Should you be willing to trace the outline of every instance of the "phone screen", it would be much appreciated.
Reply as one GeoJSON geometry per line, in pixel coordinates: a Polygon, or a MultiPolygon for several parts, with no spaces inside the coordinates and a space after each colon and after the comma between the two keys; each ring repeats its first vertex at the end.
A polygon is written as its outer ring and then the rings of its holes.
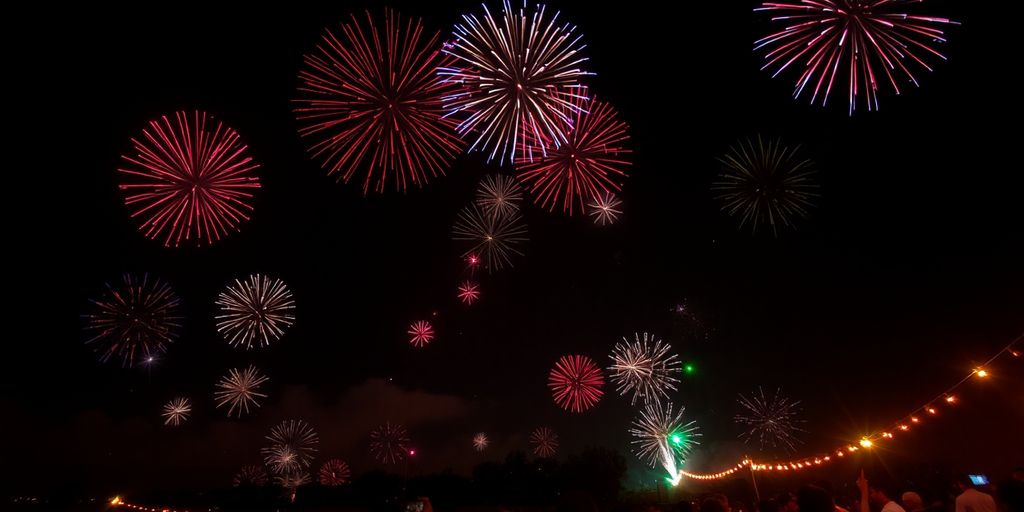
{"type": "Polygon", "coordinates": [[[974,485],[986,485],[990,482],[985,475],[977,474],[972,474],[968,476],[974,485]]]}

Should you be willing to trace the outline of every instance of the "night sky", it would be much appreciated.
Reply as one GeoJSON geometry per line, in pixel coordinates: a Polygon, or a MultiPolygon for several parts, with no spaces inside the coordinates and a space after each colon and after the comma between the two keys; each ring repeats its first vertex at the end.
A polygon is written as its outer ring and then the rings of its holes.
{"type": "MultiPolygon", "coordinates": [[[[1008,78],[1019,58],[996,8],[977,2],[928,1],[924,10],[961,21],[942,48],[949,56],[903,95],[882,94],[882,111],[847,114],[841,91],[827,109],[791,98],[792,75],[772,80],[750,47],[769,27],[750,2],[623,3],[613,8],[568,0],[551,3],[586,36],[593,89],[629,122],[635,163],[623,193],[625,215],[613,227],[525,206],[530,241],[513,268],[480,277],[484,298],[468,308],[454,298],[463,267],[450,233],[457,211],[470,202],[480,177],[503,169],[478,154],[461,155],[447,175],[420,189],[362,197],[359,186],[338,184],[306,156],[291,109],[302,55],[313,48],[322,30],[371,5],[347,2],[220,6],[203,3],[113,9],[96,5],[71,7],[25,39],[27,96],[8,97],[16,109],[33,108],[17,148],[33,156],[6,169],[31,183],[7,192],[14,209],[8,250],[21,254],[8,269],[16,284],[7,330],[2,390],[5,486],[32,492],[209,488],[225,486],[241,464],[258,463],[268,429],[285,418],[307,419],[321,435],[319,462],[338,455],[358,472],[380,467],[367,453],[368,430],[388,419],[406,423],[418,452],[414,472],[469,468],[526,446],[529,431],[544,424],[559,431],[563,456],[595,444],[619,449],[632,464],[627,484],[655,478],[629,454],[631,406],[611,390],[595,409],[575,416],[555,407],[546,385],[547,373],[560,355],[582,352],[605,366],[613,343],[636,332],[657,333],[698,369],[673,396],[705,434],[690,464],[696,470],[717,470],[758,449],[738,441],[736,394],[763,386],[802,400],[808,433],[799,454],[827,448],[888,424],[952,384],[1024,331],[1024,218],[1019,197],[1018,82],[1008,78]],[[140,234],[117,189],[119,160],[146,122],[161,115],[198,107],[238,130],[262,168],[254,213],[239,232],[211,246],[168,249],[140,234]],[[797,144],[816,162],[822,195],[814,212],[793,231],[750,234],[719,210],[710,188],[720,157],[738,139],[759,134],[797,144]],[[185,326],[165,357],[149,370],[97,362],[81,329],[89,300],[123,272],[151,273],[167,280],[182,300],[185,326]],[[281,341],[267,349],[246,352],[229,347],[214,330],[214,299],[227,283],[256,272],[282,278],[295,293],[297,322],[281,341]],[[213,385],[229,369],[255,364],[269,376],[269,396],[255,415],[231,421],[212,402],[213,385]],[[160,406],[178,394],[193,398],[193,418],[180,429],[161,426],[160,406]],[[439,336],[427,349],[412,349],[405,333],[411,320],[433,320],[439,336]],[[683,302],[699,314],[707,336],[672,311],[683,302]],[[471,450],[470,439],[479,430],[489,433],[493,447],[482,455],[471,450]]],[[[1022,461],[1005,448],[1024,427],[1020,361],[963,394],[963,407],[879,458],[934,461],[997,472],[1022,461]]],[[[480,10],[475,2],[461,1],[428,6],[420,2],[392,2],[403,14],[422,16],[428,28],[448,33],[460,13],[480,10]]]]}

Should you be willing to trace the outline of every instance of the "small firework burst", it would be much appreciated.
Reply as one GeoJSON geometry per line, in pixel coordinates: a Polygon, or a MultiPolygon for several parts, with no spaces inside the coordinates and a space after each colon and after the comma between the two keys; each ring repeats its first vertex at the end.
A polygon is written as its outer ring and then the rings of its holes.
{"type": "Polygon", "coordinates": [[[168,284],[145,273],[141,278],[125,273],[121,285],[115,286],[108,283],[106,291],[100,298],[91,301],[94,310],[84,316],[86,331],[93,334],[85,343],[93,346],[101,361],[105,362],[112,357],[122,360],[122,366],[130,367],[136,362],[155,361],[177,337],[182,318],[179,314],[179,300],[168,284]]]}
{"type": "Polygon", "coordinates": [[[550,371],[548,385],[552,392],[555,403],[567,411],[579,413],[595,406],[603,394],[604,377],[599,367],[589,357],[581,355],[568,355],[559,359],[554,368],[550,371]]]}
{"type": "Polygon", "coordinates": [[[834,87],[847,87],[848,113],[852,115],[861,99],[861,93],[869,111],[879,109],[879,82],[888,82],[896,94],[901,94],[900,81],[919,85],[912,68],[933,71],[926,58],[946,59],[936,48],[937,44],[945,42],[944,32],[938,26],[959,24],[951,19],[911,14],[907,6],[922,4],[923,0],[804,0],[800,2],[766,2],[754,10],[772,13],[772,21],[788,24],[783,28],[755,42],[755,51],[766,50],[764,69],[775,68],[774,77],[791,67],[802,70],[795,87],[794,98],[798,98],[805,90],[810,90],[812,106],[819,97],[825,106],[834,87]]]}
{"type": "Polygon", "coordinates": [[[189,399],[184,397],[176,397],[163,406],[163,411],[161,415],[164,419],[164,425],[178,426],[183,422],[187,420],[191,412],[191,403],[189,399]]]}
{"type": "Polygon", "coordinates": [[[261,374],[253,365],[243,370],[237,369],[231,369],[228,374],[220,380],[216,386],[220,389],[214,393],[218,408],[229,404],[228,417],[237,412],[237,417],[249,413],[250,406],[259,407],[258,398],[264,398],[268,395],[259,392],[260,386],[269,379],[261,374]]]}
{"type": "Polygon", "coordinates": [[[458,297],[464,304],[470,305],[474,302],[479,299],[480,295],[479,285],[477,283],[470,281],[465,281],[458,287],[458,297]]]}
{"type": "Polygon", "coordinates": [[[620,208],[622,202],[618,197],[611,193],[605,193],[604,195],[595,198],[588,206],[589,210],[589,214],[593,219],[594,223],[598,225],[614,224],[622,212],[620,208]]]}
{"type": "Polygon", "coordinates": [[[434,330],[429,321],[416,321],[410,325],[410,329],[406,332],[410,335],[410,343],[415,347],[422,347],[430,343],[435,338],[434,330]]]}
{"type": "Polygon", "coordinates": [[[276,475],[274,479],[276,484],[285,489],[291,492],[291,499],[294,503],[294,495],[297,488],[311,483],[311,479],[309,473],[305,471],[297,471],[276,475]]]}
{"type": "Polygon", "coordinates": [[[399,424],[394,424],[387,422],[372,431],[370,437],[370,450],[374,457],[379,461],[385,464],[394,464],[404,459],[408,455],[407,448],[409,440],[405,427],[399,424]]]}
{"type": "Polygon", "coordinates": [[[791,453],[796,450],[796,444],[801,442],[796,436],[796,432],[804,432],[797,425],[803,422],[798,416],[800,412],[799,401],[794,401],[782,395],[778,388],[773,396],[766,396],[763,389],[759,387],[756,394],[748,396],[740,394],[737,401],[744,411],[734,417],[735,421],[747,429],[739,436],[746,442],[750,442],[754,438],[758,439],[761,448],[782,448],[791,453]]]}
{"type": "Polygon", "coordinates": [[[539,457],[550,458],[556,454],[559,444],[557,434],[551,429],[547,427],[539,427],[532,432],[530,436],[530,444],[532,445],[534,454],[539,457]]]}
{"type": "Polygon", "coordinates": [[[221,308],[221,314],[216,316],[218,332],[234,347],[252,348],[269,346],[272,341],[277,341],[294,322],[294,303],[291,292],[281,280],[255,274],[244,281],[236,280],[234,286],[230,286],[220,294],[216,302],[221,308]]]}
{"type": "Polygon", "coordinates": [[[491,272],[512,265],[512,255],[523,255],[518,246],[527,240],[527,231],[518,213],[507,215],[488,215],[474,203],[460,211],[453,229],[453,240],[469,242],[470,246],[463,255],[468,258],[475,257],[491,272]]]}
{"type": "Polygon", "coordinates": [[[572,99],[576,109],[571,127],[567,129],[567,138],[564,143],[550,149],[541,158],[521,157],[516,160],[518,171],[516,178],[533,197],[536,204],[552,211],[560,209],[570,215],[583,211],[586,204],[597,200],[605,194],[619,191],[628,174],[630,149],[625,146],[629,139],[626,123],[618,119],[617,113],[609,104],[579,96],[572,99]]]}
{"type": "Polygon", "coordinates": [[[323,464],[319,471],[319,480],[322,486],[339,486],[349,482],[351,471],[347,463],[340,459],[330,459],[323,464]]]}
{"type": "Polygon", "coordinates": [[[263,486],[267,484],[268,480],[268,475],[263,466],[253,465],[244,465],[234,477],[232,483],[233,487],[259,486],[263,486]]]}
{"type": "Polygon", "coordinates": [[[274,427],[266,438],[271,443],[266,447],[262,449],[266,465],[276,474],[292,474],[308,468],[319,444],[319,437],[309,424],[302,420],[287,420],[274,427]]]}
{"type": "Polygon", "coordinates": [[[819,197],[818,186],[813,179],[814,172],[811,160],[799,156],[799,145],[791,148],[783,145],[781,140],[763,142],[759,135],[756,144],[749,139],[741,141],[719,160],[723,167],[716,181],[712,183],[712,190],[717,192],[716,198],[722,202],[722,210],[731,216],[739,217],[741,228],[749,224],[753,233],[761,225],[770,225],[773,235],[777,236],[779,225],[792,228],[795,217],[806,217],[813,206],[813,200],[819,197]]]}
{"type": "Polygon", "coordinates": [[[126,181],[118,186],[125,194],[125,204],[133,210],[131,217],[140,219],[139,228],[148,238],[162,241],[165,246],[177,246],[186,241],[210,244],[238,228],[239,224],[248,220],[252,207],[253,190],[261,186],[255,172],[259,166],[248,155],[248,147],[241,143],[238,133],[201,111],[191,113],[179,111],[170,119],[166,116],[150,122],[139,139],[132,139],[135,156],[123,155],[123,167],[118,169],[126,181]]]}
{"type": "Polygon", "coordinates": [[[679,372],[681,363],[676,355],[670,353],[671,349],[670,345],[647,333],[636,333],[633,343],[624,337],[622,342],[616,344],[610,356],[613,363],[609,368],[612,381],[616,384],[618,392],[623,396],[631,394],[631,404],[635,404],[638,398],[642,398],[645,402],[668,396],[668,391],[676,389],[677,378],[672,375],[679,372]]]}
{"type": "Polygon", "coordinates": [[[485,450],[488,446],[490,442],[485,432],[481,432],[474,435],[472,442],[473,446],[476,451],[481,452],[485,450]]]}
{"type": "Polygon", "coordinates": [[[647,403],[638,417],[633,420],[633,427],[629,432],[636,438],[632,441],[636,456],[653,467],[660,463],[673,478],[678,474],[678,465],[698,442],[694,439],[701,436],[694,421],[683,423],[684,407],[680,408],[674,416],[671,403],[662,404],[660,400],[654,400],[647,403]]]}
{"type": "Polygon", "coordinates": [[[476,204],[482,209],[484,213],[491,216],[500,215],[510,215],[518,212],[523,195],[521,186],[513,179],[500,174],[493,174],[485,177],[480,183],[476,197],[476,204]]]}
{"type": "Polygon", "coordinates": [[[501,19],[496,20],[485,4],[483,21],[476,14],[462,15],[463,22],[455,26],[453,41],[446,44],[443,51],[456,59],[452,67],[438,67],[438,74],[450,82],[464,85],[466,90],[444,97],[445,108],[451,117],[459,120],[456,130],[459,134],[473,139],[468,150],[486,152],[489,160],[496,158],[502,163],[539,154],[566,141],[565,127],[573,123],[572,113],[579,108],[572,98],[581,94],[579,80],[590,74],[580,67],[588,60],[580,54],[584,47],[572,24],[559,22],[559,12],[550,17],[544,5],[538,5],[533,13],[524,8],[515,9],[505,0],[501,19]]]}

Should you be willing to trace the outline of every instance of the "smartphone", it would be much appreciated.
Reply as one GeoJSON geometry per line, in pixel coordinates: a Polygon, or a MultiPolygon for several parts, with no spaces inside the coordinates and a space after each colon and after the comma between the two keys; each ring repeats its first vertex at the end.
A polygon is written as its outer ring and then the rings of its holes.
{"type": "Polygon", "coordinates": [[[415,501],[408,502],[405,507],[405,512],[422,512],[424,508],[424,503],[420,500],[413,500],[415,501]]]}
{"type": "Polygon", "coordinates": [[[974,485],[988,485],[989,481],[986,475],[980,474],[970,474],[969,477],[971,481],[974,485]]]}

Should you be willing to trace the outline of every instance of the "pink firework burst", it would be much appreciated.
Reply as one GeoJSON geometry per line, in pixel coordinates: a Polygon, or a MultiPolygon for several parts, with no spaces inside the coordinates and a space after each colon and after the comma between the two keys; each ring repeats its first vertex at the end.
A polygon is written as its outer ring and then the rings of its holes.
{"type": "Polygon", "coordinates": [[[949,19],[909,14],[906,8],[924,0],[803,0],[799,2],[766,2],[754,10],[772,13],[771,21],[786,24],[783,28],[755,42],[755,50],[765,50],[765,63],[762,69],[775,68],[773,78],[791,66],[802,70],[797,80],[794,93],[795,99],[809,89],[811,105],[819,99],[825,105],[834,87],[847,87],[849,115],[854,112],[862,94],[869,111],[878,109],[879,82],[888,82],[896,94],[901,94],[900,82],[904,80],[918,86],[913,67],[932,71],[925,59],[934,58],[945,60],[945,56],[934,48],[934,44],[945,42],[944,33],[938,26],[958,23],[949,19]]]}
{"type": "Polygon", "coordinates": [[[524,8],[513,9],[509,0],[504,0],[501,18],[495,19],[485,4],[483,19],[474,14],[464,15],[453,31],[454,41],[446,44],[444,51],[456,59],[452,66],[438,68],[438,74],[449,81],[465,85],[467,90],[444,97],[445,107],[449,115],[460,120],[457,129],[459,134],[472,139],[469,150],[486,152],[489,160],[496,158],[510,163],[516,158],[529,158],[535,153],[540,154],[566,140],[565,128],[572,122],[572,112],[579,106],[571,100],[579,94],[579,80],[591,74],[580,67],[588,60],[580,53],[585,47],[572,24],[560,22],[558,12],[551,16],[542,4],[530,13],[524,8]]]}
{"type": "Polygon", "coordinates": [[[539,427],[530,434],[530,443],[533,448],[533,453],[537,456],[547,458],[553,457],[556,453],[559,445],[557,434],[551,429],[547,427],[539,427]]]}
{"type": "Polygon", "coordinates": [[[342,24],[338,33],[326,30],[316,50],[305,58],[295,110],[302,136],[310,140],[309,150],[330,174],[338,174],[339,180],[346,182],[359,174],[364,195],[371,189],[381,193],[388,187],[403,191],[410,185],[420,187],[432,178],[443,175],[463,146],[454,129],[456,121],[443,116],[442,97],[456,93],[462,86],[439,77],[434,70],[449,64],[453,59],[440,51],[439,33],[427,36],[420,20],[404,20],[394,11],[386,8],[382,28],[367,11],[363,25],[353,13],[350,22],[342,24]]]}
{"type": "Polygon", "coordinates": [[[370,446],[371,451],[374,457],[381,462],[387,464],[394,464],[404,459],[409,454],[407,446],[410,441],[405,427],[400,424],[393,424],[387,422],[372,431],[370,437],[371,441],[370,446]]]}
{"type": "Polygon", "coordinates": [[[347,463],[340,459],[330,459],[323,464],[319,471],[319,480],[322,485],[327,486],[338,486],[349,482],[351,471],[347,463]]]}
{"type": "Polygon", "coordinates": [[[469,305],[479,299],[480,295],[479,285],[477,283],[470,281],[465,281],[458,287],[458,298],[465,304],[469,305]]]}
{"type": "Polygon", "coordinates": [[[579,413],[593,407],[600,399],[603,394],[602,387],[604,383],[604,377],[600,368],[589,357],[580,355],[568,355],[559,359],[554,368],[550,371],[548,385],[551,389],[555,403],[567,411],[579,413]]]}
{"type": "Polygon", "coordinates": [[[559,208],[571,215],[576,211],[583,211],[586,204],[614,191],[619,191],[631,163],[628,158],[632,151],[624,146],[629,139],[627,131],[628,125],[619,119],[615,110],[607,103],[579,96],[572,99],[574,104],[572,126],[568,129],[563,143],[547,151],[546,155],[538,158],[519,157],[515,160],[519,170],[517,178],[534,198],[535,203],[550,210],[559,208]]]}
{"type": "Polygon", "coordinates": [[[247,146],[241,143],[237,133],[201,110],[191,114],[179,110],[171,119],[166,116],[150,122],[140,138],[132,138],[134,155],[122,157],[124,162],[118,170],[124,177],[124,182],[118,186],[125,194],[125,203],[132,211],[131,216],[140,221],[140,230],[149,238],[162,241],[165,246],[178,246],[184,241],[213,243],[232,231],[237,231],[240,223],[249,219],[253,190],[260,187],[259,179],[254,171],[259,167],[248,154],[247,146]]]}
{"type": "Polygon", "coordinates": [[[435,336],[433,326],[427,321],[416,321],[410,325],[410,329],[406,332],[410,335],[410,343],[415,347],[422,347],[430,343],[435,336]]]}

